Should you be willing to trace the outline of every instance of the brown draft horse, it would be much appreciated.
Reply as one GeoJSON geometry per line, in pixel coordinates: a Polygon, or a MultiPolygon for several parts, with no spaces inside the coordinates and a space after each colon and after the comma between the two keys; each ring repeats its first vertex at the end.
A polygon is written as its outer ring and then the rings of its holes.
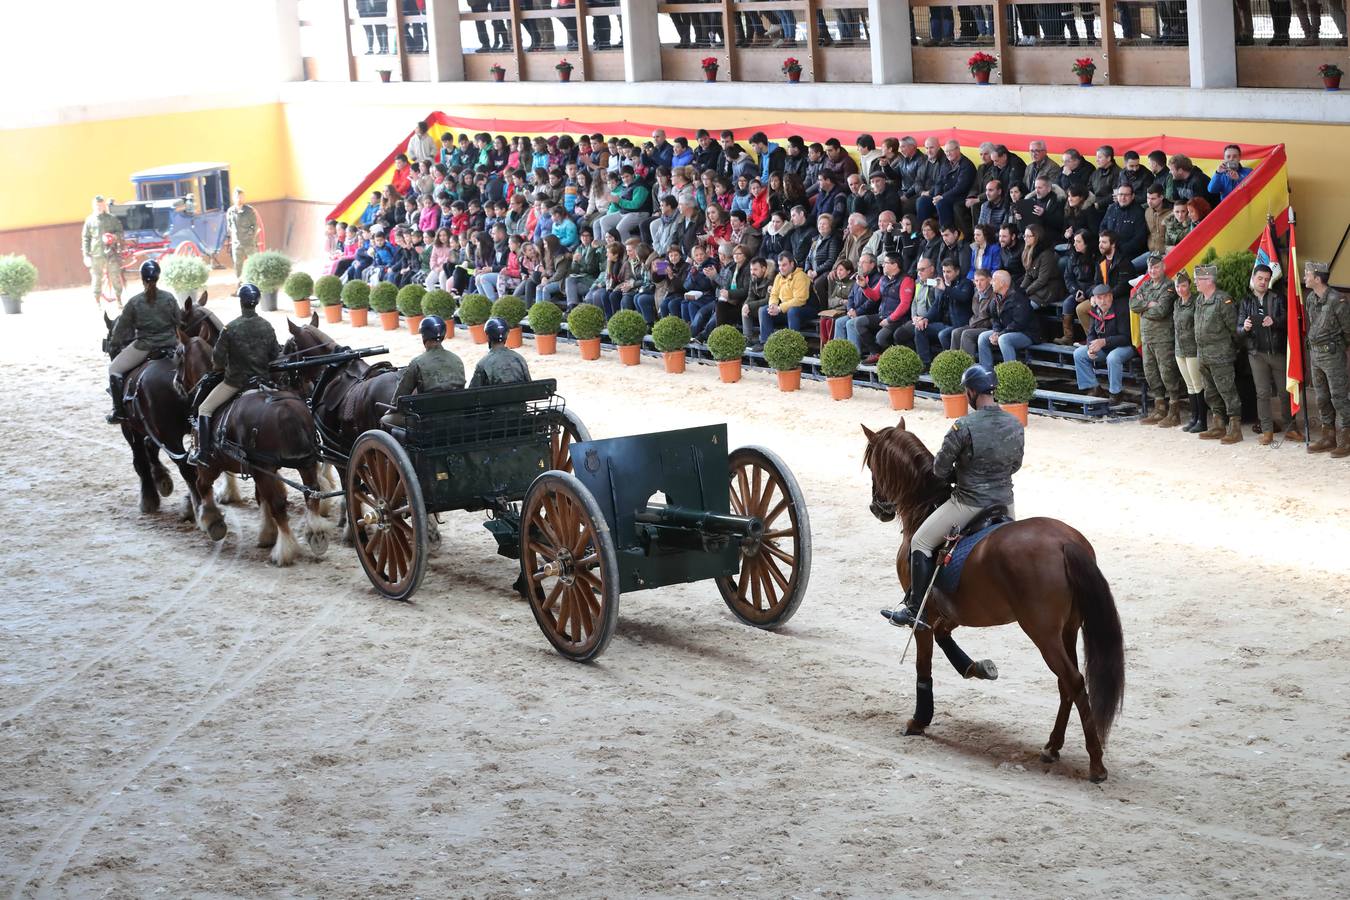
{"type": "MultiPolygon", "coordinates": [[[[1054,727],[1040,757],[1047,763],[1059,759],[1071,706],[1077,707],[1090,760],[1090,780],[1101,783],[1108,775],[1102,761],[1103,746],[1122,702],[1124,689],[1124,646],[1120,621],[1109,586],[1097,565],[1093,548],[1079,532],[1057,519],[1033,517],[1004,526],[982,540],[966,561],[958,590],[950,596],[934,588],[929,596],[926,616],[934,628],[916,632],[917,701],[914,717],[908,721],[905,734],[921,734],[931,722],[933,711],[931,663],[934,640],[945,638],[957,626],[986,627],[1017,623],[1033,641],[1058,680],[1060,704],[1054,727]],[[1078,667],[1077,636],[1081,627],[1086,657],[1086,682],[1078,667]]],[[[897,425],[874,432],[863,426],[868,443],[864,459],[873,476],[871,512],[884,523],[900,515],[904,537],[896,560],[900,584],[909,583],[910,537],[930,513],[950,496],[950,488],[932,473],[933,456],[916,435],[906,430],[903,417],[897,425]]]]}
{"type": "MultiPolygon", "coordinates": [[[[282,467],[298,470],[303,484],[312,491],[321,491],[315,424],[309,408],[300,397],[292,392],[266,388],[241,394],[216,416],[216,451],[194,474],[199,499],[196,510],[198,524],[215,542],[224,539],[228,529],[212,496],[212,486],[223,471],[252,476],[262,518],[258,547],[272,547],[271,561],[280,567],[294,563],[300,548],[290,529],[287,511],[287,487],[274,473],[282,467]],[[256,469],[221,451],[227,443],[243,448],[256,469]]],[[[191,391],[211,369],[211,348],[203,338],[179,333],[184,348],[178,356],[178,380],[191,391]]],[[[307,546],[316,558],[324,556],[332,526],[321,514],[319,498],[312,495],[306,498],[305,533],[307,546]]]]}

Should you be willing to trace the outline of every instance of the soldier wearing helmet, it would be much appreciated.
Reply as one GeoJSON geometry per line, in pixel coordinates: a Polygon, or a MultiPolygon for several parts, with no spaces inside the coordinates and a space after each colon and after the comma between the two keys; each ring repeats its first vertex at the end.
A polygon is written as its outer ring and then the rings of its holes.
{"type": "Polygon", "coordinates": [[[107,418],[109,423],[121,422],[125,417],[123,390],[126,376],[144,361],[152,352],[171,350],[178,344],[177,331],[180,315],[176,300],[169,292],[159,290],[157,284],[160,274],[160,266],[155,260],[149,260],[142,264],[140,274],[144,289],[128,302],[117,320],[110,340],[114,347],[124,347],[109,365],[110,391],[113,401],[113,411],[107,418]]]}
{"type": "MultiPolygon", "coordinates": [[[[415,393],[463,389],[465,385],[464,364],[456,354],[445,349],[443,345],[447,330],[445,320],[439,316],[432,315],[424,317],[418,329],[424,345],[424,352],[414,358],[403,371],[394,395],[395,399],[415,393]]],[[[404,423],[404,416],[396,411],[382,417],[381,424],[385,426],[402,427],[404,423]]]]}
{"type": "Polygon", "coordinates": [[[934,551],[943,544],[948,534],[965,526],[985,509],[994,505],[1005,506],[1009,516],[1015,516],[1012,475],[1020,469],[1023,460],[1024,434],[1022,426],[1014,416],[1002,410],[994,399],[997,377],[990,369],[978,364],[970,367],[963,373],[961,383],[972,411],[956,421],[948,432],[933,463],[933,472],[942,481],[953,484],[951,497],[931,514],[911,537],[910,586],[904,600],[905,608],[891,616],[893,624],[927,629],[928,624],[918,617],[918,610],[935,573],[934,551]]]}
{"type": "Polygon", "coordinates": [[[485,322],[485,333],[488,339],[489,351],[478,363],[469,386],[478,387],[530,381],[531,379],[527,363],[521,355],[504,346],[510,329],[508,323],[500,317],[494,317],[485,322]]]}
{"type": "Polygon", "coordinates": [[[214,348],[212,358],[214,386],[199,405],[194,429],[195,447],[189,459],[190,464],[199,465],[210,455],[212,448],[211,417],[227,402],[247,386],[250,381],[266,377],[271,363],[281,352],[273,326],[255,312],[262,292],[254,285],[246,282],[239,289],[241,315],[230,322],[221,333],[214,348]]]}

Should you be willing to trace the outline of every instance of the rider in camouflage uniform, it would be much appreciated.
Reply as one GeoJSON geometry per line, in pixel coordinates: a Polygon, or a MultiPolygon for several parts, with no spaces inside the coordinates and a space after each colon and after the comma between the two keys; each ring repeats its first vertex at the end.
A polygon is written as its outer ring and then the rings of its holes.
{"type": "Polygon", "coordinates": [[[1162,253],[1154,252],[1148,256],[1148,279],[1138,289],[1130,301],[1130,309],[1139,315],[1144,370],[1148,386],[1155,399],[1153,412],[1140,420],[1140,424],[1154,424],[1167,428],[1180,426],[1181,399],[1185,393],[1184,384],[1175,356],[1175,332],[1173,326],[1173,311],[1176,295],[1172,281],[1166,277],[1162,253]]]}
{"type": "MultiPolygon", "coordinates": [[[[394,395],[395,399],[415,393],[463,389],[465,385],[464,367],[460,358],[454,353],[445,349],[443,345],[447,329],[443,317],[431,315],[424,318],[419,327],[419,332],[424,344],[424,352],[415,358],[403,371],[394,395]]],[[[402,413],[392,412],[382,417],[381,425],[387,427],[403,427],[406,422],[402,413]]]]}
{"type": "Polygon", "coordinates": [[[120,303],[125,284],[119,260],[109,258],[105,236],[114,235],[116,243],[121,241],[123,229],[120,219],[108,212],[108,203],[102,195],[96,195],[93,202],[94,210],[84,223],[81,236],[81,247],[84,264],[90,271],[92,288],[96,301],[101,299],[105,271],[120,303]]]}
{"type": "Polygon", "coordinates": [[[957,420],[948,432],[933,463],[933,471],[938,478],[954,484],[950,499],[931,514],[910,538],[910,586],[904,600],[905,608],[888,615],[893,624],[927,629],[928,623],[918,617],[919,607],[935,574],[935,562],[932,555],[945,541],[949,533],[965,526],[990,505],[1004,505],[1009,516],[1015,516],[1012,476],[1023,465],[1024,429],[1014,416],[1002,410],[993,397],[998,378],[992,371],[978,364],[966,369],[961,382],[973,411],[957,420]]]}
{"type": "Polygon", "coordinates": [[[249,256],[257,252],[259,223],[256,211],[252,206],[244,203],[244,193],[241,187],[234,190],[235,204],[228,209],[226,215],[226,223],[231,244],[231,251],[237,280],[241,279],[244,265],[249,256]]]}
{"type": "Polygon", "coordinates": [[[1242,442],[1240,397],[1236,385],[1235,362],[1238,349],[1237,326],[1238,305],[1229,295],[1216,287],[1217,266],[1202,265],[1195,268],[1195,280],[1199,295],[1195,301],[1194,326],[1201,371],[1205,387],[1205,398],[1210,411],[1209,429],[1198,434],[1203,439],[1220,439],[1223,444],[1242,442]]]}
{"type": "Polygon", "coordinates": [[[509,328],[506,320],[494,316],[485,323],[485,333],[488,339],[489,351],[478,363],[469,386],[472,388],[529,381],[531,378],[526,361],[521,355],[505,346],[509,328]]]}
{"type": "Polygon", "coordinates": [[[224,375],[198,407],[195,428],[195,448],[189,459],[190,464],[199,465],[212,453],[212,436],[211,417],[227,402],[247,386],[251,380],[267,377],[270,363],[281,353],[272,324],[255,313],[262,292],[254,285],[245,283],[239,290],[241,315],[226,326],[218,338],[212,357],[213,371],[224,375]]]}
{"type": "Polygon", "coordinates": [[[1324,263],[1310,262],[1305,265],[1304,283],[1308,290],[1304,298],[1308,325],[1306,340],[1309,346],[1312,365],[1311,379],[1322,423],[1321,439],[1307,447],[1309,452],[1329,452],[1333,458],[1350,457],[1350,377],[1347,373],[1345,354],[1350,341],[1350,300],[1328,285],[1329,267],[1324,263]]]}
{"type": "Polygon", "coordinates": [[[161,268],[156,261],[150,260],[142,264],[140,272],[144,290],[130,299],[116,321],[110,340],[113,346],[124,346],[109,365],[110,391],[113,402],[113,411],[107,417],[108,423],[120,423],[125,417],[123,390],[126,377],[154,351],[171,350],[178,344],[177,330],[180,323],[180,314],[175,298],[166,291],[160,291],[157,286],[161,268]]]}

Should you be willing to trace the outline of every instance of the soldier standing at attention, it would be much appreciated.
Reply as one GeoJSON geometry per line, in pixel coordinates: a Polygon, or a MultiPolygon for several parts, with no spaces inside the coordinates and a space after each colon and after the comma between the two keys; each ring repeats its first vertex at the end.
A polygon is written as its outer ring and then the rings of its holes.
{"type": "Polygon", "coordinates": [[[1235,363],[1238,346],[1237,329],[1237,305],[1232,297],[1217,288],[1217,266],[1203,265],[1195,267],[1195,280],[1199,295],[1195,301],[1194,328],[1206,401],[1210,411],[1208,429],[1199,433],[1201,439],[1219,439],[1224,445],[1242,442],[1240,397],[1236,386],[1235,363]]]}
{"type": "Polygon", "coordinates": [[[211,417],[229,400],[245,388],[253,380],[267,376],[269,365],[282,353],[272,325],[255,312],[262,292],[254,285],[246,283],[238,289],[241,315],[226,326],[221,333],[213,350],[212,363],[214,372],[223,372],[223,378],[198,406],[195,427],[195,448],[189,458],[189,463],[199,465],[210,456],[212,449],[211,417]]]}
{"type": "Polygon", "coordinates": [[[114,237],[113,244],[120,243],[124,229],[119,219],[108,211],[108,202],[101,194],[93,197],[93,211],[85,221],[82,229],[81,244],[83,263],[90,270],[92,289],[97,304],[101,299],[103,279],[106,273],[113,287],[119,306],[125,285],[120,260],[115,257],[110,258],[108,243],[105,238],[110,235],[114,237]]]}
{"type": "MultiPolygon", "coordinates": [[[[243,268],[247,258],[257,252],[259,222],[255,208],[244,202],[244,190],[237,187],[234,191],[234,205],[229,208],[226,215],[226,223],[231,244],[231,251],[237,280],[242,281],[243,268]]],[[[238,287],[234,294],[240,293],[238,287]]]]}
{"type": "Polygon", "coordinates": [[[1140,286],[1130,301],[1131,310],[1140,315],[1143,366],[1149,389],[1155,398],[1154,411],[1139,421],[1143,425],[1155,424],[1166,429],[1180,425],[1181,399],[1184,392],[1184,382],[1176,361],[1175,350],[1176,335],[1173,325],[1173,312],[1177,294],[1171,281],[1166,277],[1163,252],[1152,252],[1148,258],[1148,280],[1140,286]]]}
{"type": "MultiPolygon", "coordinates": [[[[462,389],[465,385],[464,365],[457,355],[443,347],[446,331],[446,324],[443,318],[434,315],[425,317],[418,328],[424,345],[424,352],[414,358],[403,371],[394,395],[395,402],[401,397],[417,393],[462,389]]],[[[381,425],[387,427],[403,427],[406,421],[402,413],[392,412],[382,417],[381,425]]]]}
{"type": "Polygon", "coordinates": [[[526,362],[522,356],[505,346],[509,328],[507,322],[499,317],[494,317],[485,322],[485,333],[488,339],[489,351],[478,363],[469,386],[473,388],[479,387],[531,381],[531,377],[526,362]]]}
{"type": "Polygon", "coordinates": [[[1350,377],[1347,373],[1345,353],[1350,340],[1350,300],[1328,285],[1329,269],[1326,263],[1308,262],[1304,268],[1305,304],[1308,325],[1306,337],[1312,362],[1312,382],[1322,424],[1321,438],[1307,447],[1310,453],[1330,451],[1332,458],[1350,457],[1350,377]]]}

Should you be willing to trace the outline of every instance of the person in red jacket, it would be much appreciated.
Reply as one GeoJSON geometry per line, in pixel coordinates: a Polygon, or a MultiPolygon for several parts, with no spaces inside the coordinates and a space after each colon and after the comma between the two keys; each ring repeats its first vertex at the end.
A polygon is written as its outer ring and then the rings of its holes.
{"type": "Polygon", "coordinates": [[[903,273],[900,254],[892,252],[884,255],[882,265],[883,275],[875,287],[863,290],[862,294],[868,299],[878,304],[878,311],[874,314],[862,317],[855,325],[858,341],[869,365],[879,358],[879,349],[876,339],[877,332],[889,324],[891,331],[906,320],[914,294],[914,279],[903,273]]]}

